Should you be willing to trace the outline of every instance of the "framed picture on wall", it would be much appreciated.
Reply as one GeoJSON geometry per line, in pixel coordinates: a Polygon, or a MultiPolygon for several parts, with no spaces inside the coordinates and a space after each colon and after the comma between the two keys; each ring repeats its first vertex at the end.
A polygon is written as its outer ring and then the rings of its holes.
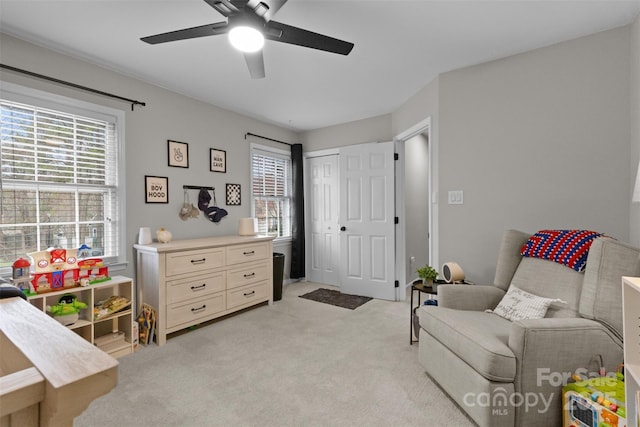
{"type": "Polygon", "coordinates": [[[226,183],[226,205],[231,206],[241,206],[241,184],[232,184],[226,183]]]}
{"type": "Polygon", "coordinates": [[[176,167],[189,168],[189,159],[188,144],[186,143],[176,141],[168,140],[168,166],[176,167]]]}
{"type": "Polygon", "coordinates": [[[169,202],[168,193],[168,177],[151,176],[145,175],[145,203],[163,203],[165,204],[169,202]]]}
{"type": "Polygon", "coordinates": [[[210,149],[210,170],[213,172],[219,172],[226,173],[226,151],[217,149],[210,149]]]}

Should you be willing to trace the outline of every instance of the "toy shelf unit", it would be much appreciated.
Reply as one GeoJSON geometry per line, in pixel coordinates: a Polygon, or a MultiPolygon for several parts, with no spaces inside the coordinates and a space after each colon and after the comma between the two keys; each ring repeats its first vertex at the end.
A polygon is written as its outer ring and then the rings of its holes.
{"type": "Polygon", "coordinates": [[[640,427],[640,277],[622,277],[623,315],[624,351],[625,393],[627,405],[627,415],[628,427],[640,427]]]}
{"type": "Polygon", "coordinates": [[[27,297],[31,304],[46,313],[52,311],[51,307],[57,306],[64,295],[66,300],[75,299],[78,307],[84,306],[76,315],[52,316],[57,320],[89,342],[93,344],[113,357],[119,357],[133,352],[137,337],[133,332],[133,323],[135,319],[133,312],[135,305],[134,299],[133,280],[122,276],[115,276],[109,280],[84,287],[66,288],[62,290],[31,295],[27,297]]]}

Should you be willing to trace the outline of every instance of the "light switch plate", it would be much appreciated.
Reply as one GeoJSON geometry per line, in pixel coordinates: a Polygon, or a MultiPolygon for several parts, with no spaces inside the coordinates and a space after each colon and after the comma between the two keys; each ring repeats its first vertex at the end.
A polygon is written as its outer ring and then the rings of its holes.
{"type": "Polygon", "coordinates": [[[463,204],[463,191],[461,190],[456,190],[454,191],[449,191],[448,194],[448,204],[463,204]]]}

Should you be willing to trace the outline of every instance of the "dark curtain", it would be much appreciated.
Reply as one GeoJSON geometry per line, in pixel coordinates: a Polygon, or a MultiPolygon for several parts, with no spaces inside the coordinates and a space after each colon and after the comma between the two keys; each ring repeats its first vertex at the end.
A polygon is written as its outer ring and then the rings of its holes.
{"type": "Polygon", "coordinates": [[[301,144],[292,144],[291,149],[292,173],[292,236],[291,265],[290,278],[301,278],[305,276],[305,239],[304,216],[304,197],[303,174],[303,153],[301,144]]]}

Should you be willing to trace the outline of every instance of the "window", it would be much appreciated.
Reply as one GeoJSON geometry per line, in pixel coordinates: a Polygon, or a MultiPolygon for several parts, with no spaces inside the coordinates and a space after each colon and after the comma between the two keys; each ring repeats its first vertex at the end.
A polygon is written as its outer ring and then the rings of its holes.
{"type": "Polygon", "coordinates": [[[83,244],[90,248],[85,253],[111,263],[124,261],[122,211],[120,202],[123,198],[122,164],[119,160],[124,113],[3,83],[3,91],[0,95],[0,191],[0,271],[12,265],[15,260],[29,253],[54,247],[67,249],[80,248],[83,244]]]}
{"type": "Polygon", "coordinates": [[[258,223],[258,233],[279,238],[291,238],[291,157],[289,152],[256,145],[252,145],[251,156],[252,161],[251,166],[252,175],[251,180],[252,208],[258,223]]]}

